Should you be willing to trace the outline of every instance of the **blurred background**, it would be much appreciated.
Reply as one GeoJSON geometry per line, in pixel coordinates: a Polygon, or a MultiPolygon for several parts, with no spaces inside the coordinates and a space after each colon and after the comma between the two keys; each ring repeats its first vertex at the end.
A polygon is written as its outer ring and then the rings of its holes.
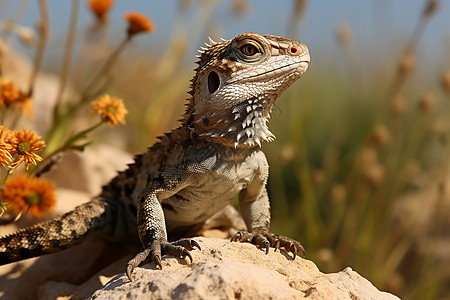
{"type": "MultiPolygon", "coordinates": [[[[307,258],[315,262],[322,272],[335,272],[349,266],[372,282],[377,288],[394,293],[404,299],[450,299],[450,164],[450,1],[424,0],[288,1],[250,0],[116,1],[103,20],[95,17],[86,1],[52,1],[48,3],[49,31],[40,72],[61,78],[67,74],[63,103],[76,103],[80,93],[126,37],[127,24],[122,16],[130,10],[149,16],[155,27],[154,33],[134,36],[111,66],[103,84],[96,94],[107,92],[123,99],[129,111],[126,125],[115,129],[102,128],[95,133],[95,142],[107,144],[134,153],[142,152],[163,132],[175,127],[182,113],[194,66],[196,50],[210,37],[214,40],[229,39],[242,32],[278,35],[300,40],[309,46],[312,61],[306,74],[283,95],[274,109],[269,126],[277,138],[275,142],[262,145],[271,167],[268,186],[272,207],[272,231],[301,241],[307,252],[307,258]],[[66,42],[72,33],[72,44],[66,42]]],[[[0,37],[4,46],[24,60],[33,61],[39,46],[38,24],[42,24],[41,1],[25,0],[0,1],[0,37]]],[[[62,137],[82,123],[99,116],[84,113],[82,108],[60,131],[62,137]]],[[[36,103],[34,110],[35,119],[45,123],[52,116],[36,103]]],[[[45,137],[53,128],[35,121],[39,134],[45,137]]],[[[37,83],[35,90],[44,89],[37,83]]]]}

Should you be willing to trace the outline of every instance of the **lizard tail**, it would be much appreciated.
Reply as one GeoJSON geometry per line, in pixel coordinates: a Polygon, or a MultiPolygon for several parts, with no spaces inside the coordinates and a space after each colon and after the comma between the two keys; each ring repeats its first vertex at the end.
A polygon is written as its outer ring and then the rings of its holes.
{"type": "Polygon", "coordinates": [[[87,237],[96,233],[103,233],[106,235],[114,229],[119,214],[117,201],[107,201],[101,198],[96,198],[91,201],[81,205],[69,212],[58,218],[41,223],[18,231],[9,235],[0,238],[0,265],[3,265],[29,258],[51,253],[59,251],[79,243],[87,237]]]}

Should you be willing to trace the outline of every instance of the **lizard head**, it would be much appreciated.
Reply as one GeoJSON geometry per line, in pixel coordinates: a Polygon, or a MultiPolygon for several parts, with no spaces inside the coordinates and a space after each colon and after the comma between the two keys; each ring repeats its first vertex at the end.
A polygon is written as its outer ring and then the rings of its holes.
{"type": "Polygon", "coordinates": [[[191,130],[200,137],[219,143],[236,147],[251,147],[260,146],[262,141],[272,141],[274,136],[268,129],[266,124],[274,103],[285,90],[298,79],[306,70],[310,61],[309,51],[305,45],[295,40],[268,35],[261,35],[253,33],[245,33],[237,36],[232,40],[223,40],[219,43],[210,40],[210,44],[201,49],[195,75],[192,81],[190,93],[192,97],[188,105],[185,121],[191,130]]]}

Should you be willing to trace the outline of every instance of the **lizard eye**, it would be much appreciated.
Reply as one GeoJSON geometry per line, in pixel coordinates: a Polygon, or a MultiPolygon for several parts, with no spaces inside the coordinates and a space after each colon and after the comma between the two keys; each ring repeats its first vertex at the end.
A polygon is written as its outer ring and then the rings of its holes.
{"type": "Polygon", "coordinates": [[[254,45],[250,44],[244,44],[244,45],[240,47],[240,51],[245,55],[250,56],[252,56],[259,52],[257,48],[254,45]]]}
{"type": "Polygon", "coordinates": [[[263,41],[258,40],[253,38],[246,38],[242,39],[239,39],[233,42],[230,53],[232,59],[244,63],[250,63],[248,64],[256,63],[268,58],[270,55],[270,45],[269,45],[263,41]]]}

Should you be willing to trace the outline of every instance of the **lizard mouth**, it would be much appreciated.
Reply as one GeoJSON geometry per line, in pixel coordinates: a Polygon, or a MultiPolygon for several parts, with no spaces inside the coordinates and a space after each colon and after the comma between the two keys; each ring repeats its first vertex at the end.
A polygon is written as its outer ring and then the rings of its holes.
{"type": "MultiPolygon", "coordinates": [[[[264,72],[248,76],[245,79],[248,81],[254,81],[261,78],[265,77],[270,78],[267,74],[277,74],[275,75],[279,76],[282,74],[286,75],[290,75],[297,72],[301,76],[306,70],[308,68],[309,60],[303,60],[301,61],[297,61],[272,69],[268,70],[264,72]]],[[[243,79],[239,78],[235,78],[235,79],[229,82],[230,83],[234,83],[243,79]]]]}

